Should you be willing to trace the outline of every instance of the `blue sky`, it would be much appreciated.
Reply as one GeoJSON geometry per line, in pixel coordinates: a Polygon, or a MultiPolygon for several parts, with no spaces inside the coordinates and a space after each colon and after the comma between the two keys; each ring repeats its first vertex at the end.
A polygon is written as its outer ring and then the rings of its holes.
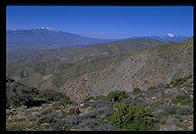
{"type": "Polygon", "coordinates": [[[143,36],[160,35],[168,33],[174,33],[172,34],[191,36],[193,35],[193,6],[8,6],[7,9],[6,24],[7,29],[34,29],[42,27],[50,27],[61,31],[80,34],[84,36],[96,38],[127,38],[137,36],[143,36]]]}

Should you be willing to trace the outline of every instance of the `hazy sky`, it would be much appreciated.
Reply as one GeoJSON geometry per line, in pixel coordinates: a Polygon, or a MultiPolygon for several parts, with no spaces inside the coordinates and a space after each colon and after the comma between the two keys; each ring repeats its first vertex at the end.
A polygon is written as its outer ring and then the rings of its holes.
{"type": "Polygon", "coordinates": [[[7,29],[34,29],[42,27],[50,27],[59,30],[72,33],[76,33],[84,36],[98,38],[127,38],[135,36],[144,36],[159,35],[167,33],[173,33],[179,35],[193,36],[193,6],[7,6],[7,29]]]}

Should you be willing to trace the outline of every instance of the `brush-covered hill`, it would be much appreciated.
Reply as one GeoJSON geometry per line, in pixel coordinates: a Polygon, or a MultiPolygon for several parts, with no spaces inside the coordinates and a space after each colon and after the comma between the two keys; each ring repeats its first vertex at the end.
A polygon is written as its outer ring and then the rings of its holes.
{"type": "Polygon", "coordinates": [[[74,99],[78,100],[83,100],[86,96],[93,95],[100,95],[104,94],[106,95],[110,92],[116,90],[122,90],[131,91],[135,88],[139,88],[142,90],[149,88],[154,85],[161,86],[170,82],[179,77],[183,77],[190,74],[193,74],[193,39],[191,38],[182,43],[161,43],[135,49],[128,52],[123,53],[116,55],[109,59],[114,59],[117,57],[121,58],[104,68],[104,69],[88,73],[85,74],[75,79],[65,82],[64,87],[60,89],[66,92],[74,99]]]}
{"type": "MultiPolygon", "coordinates": [[[[18,81],[32,86],[36,86],[36,87],[41,85],[42,82],[47,83],[51,85],[58,85],[62,86],[61,81],[63,82],[68,79],[77,77],[83,74],[102,69],[107,66],[113,63],[115,59],[117,63],[120,57],[112,58],[114,54],[116,54],[133,49],[139,47],[155,43],[159,43],[159,41],[147,39],[148,40],[143,39],[139,40],[133,40],[121,41],[96,45],[84,48],[62,48],[50,50],[45,50],[40,52],[36,52],[28,55],[18,57],[11,61],[7,62],[7,75],[13,78],[18,81]],[[62,74],[63,79],[59,80],[59,74],[62,74]],[[60,84],[57,83],[56,80],[60,82],[60,84]]],[[[55,87],[59,89],[59,86],[55,87]]]]}
{"type": "Polygon", "coordinates": [[[72,100],[79,101],[84,100],[87,96],[102,95],[106,95],[110,92],[116,90],[122,90],[131,91],[135,88],[139,88],[143,90],[152,86],[153,85],[160,86],[173,80],[179,77],[183,77],[193,73],[193,38],[191,38],[182,43],[166,42],[160,42],[156,40],[145,39],[120,41],[111,43],[102,44],[84,48],[80,48],[68,51],[64,51],[63,49],[57,49],[33,55],[29,55],[22,57],[20,57],[13,62],[7,65],[7,75],[22,83],[39,88],[42,90],[49,89],[56,89],[65,92],[72,100]]]}

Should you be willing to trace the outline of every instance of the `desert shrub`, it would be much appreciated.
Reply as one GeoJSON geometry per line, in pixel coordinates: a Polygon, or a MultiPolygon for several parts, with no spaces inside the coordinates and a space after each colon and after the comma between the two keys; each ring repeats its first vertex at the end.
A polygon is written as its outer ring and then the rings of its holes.
{"type": "Polygon", "coordinates": [[[11,83],[15,81],[15,80],[7,77],[6,80],[6,82],[11,83]]]}
{"type": "Polygon", "coordinates": [[[98,124],[98,121],[95,119],[88,119],[90,120],[85,120],[79,124],[78,125],[79,128],[86,128],[84,127],[91,128],[97,128],[98,124]]]}
{"type": "Polygon", "coordinates": [[[177,110],[178,109],[174,106],[170,105],[165,105],[160,108],[165,112],[162,113],[167,115],[168,114],[175,114],[177,110]]]}
{"type": "Polygon", "coordinates": [[[68,98],[64,98],[60,99],[59,103],[64,106],[66,106],[72,104],[71,100],[68,98]]]}
{"type": "Polygon", "coordinates": [[[29,88],[33,95],[38,95],[40,93],[39,89],[38,89],[34,87],[31,87],[29,88]]]}
{"type": "Polygon", "coordinates": [[[24,127],[24,125],[20,124],[13,124],[11,125],[10,125],[6,128],[8,132],[9,131],[22,131],[24,127]]]}
{"type": "Polygon", "coordinates": [[[193,85],[191,84],[184,84],[184,87],[193,88],[193,85]]]}
{"type": "Polygon", "coordinates": [[[168,84],[167,83],[164,87],[165,89],[170,88],[170,85],[168,84]]]}
{"type": "Polygon", "coordinates": [[[112,91],[111,94],[110,92],[106,98],[106,100],[114,101],[118,101],[118,102],[125,98],[129,97],[128,96],[125,91],[112,91]]]}
{"type": "Polygon", "coordinates": [[[127,103],[123,104],[118,104],[117,106],[117,110],[112,116],[108,118],[108,122],[115,126],[119,128],[122,128],[132,130],[148,130],[152,128],[153,126],[154,120],[154,116],[149,108],[141,106],[131,106],[127,103]]]}
{"type": "Polygon", "coordinates": [[[193,114],[193,110],[189,107],[184,107],[180,108],[177,112],[177,114],[184,115],[189,115],[193,114]]]}
{"type": "Polygon", "coordinates": [[[186,94],[182,95],[181,94],[179,95],[171,101],[175,104],[181,103],[179,104],[183,105],[190,105],[194,102],[193,101],[190,96],[186,94]]]}
{"type": "Polygon", "coordinates": [[[192,74],[189,75],[183,78],[178,78],[171,82],[169,83],[171,84],[173,88],[178,87],[185,83],[188,79],[192,78],[192,74]]]}
{"type": "Polygon", "coordinates": [[[166,125],[167,121],[166,117],[162,117],[160,120],[160,124],[164,125],[165,123],[166,125]]]}
{"type": "Polygon", "coordinates": [[[71,117],[68,121],[69,125],[77,125],[79,123],[79,119],[76,117],[71,117]]]}
{"type": "Polygon", "coordinates": [[[141,92],[142,91],[138,88],[134,88],[133,91],[134,94],[137,94],[141,92]]]}
{"type": "Polygon", "coordinates": [[[39,96],[42,98],[43,98],[48,101],[58,101],[62,99],[63,98],[69,99],[66,95],[66,94],[59,92],[55,90],[48,89],[46,90],[41,91],[39,96]]]}
{"type": "Polygon", "coordinates": [[[94,102],[93,102],[88,101],[84,103],[84,107],[88,107],[95,108],[97,104],[94,102]]]}
{"type": "Polygon", "coordinates": [[[85,102],[95,99],[93,98],[95,97],[91,96],[84,100],[84,102],[85,102]]]}
{"type": "Polygon", "coordinates": [[[146,101],[143,97],[136,97],[138,98],[134,98],[134,100],[130,102],[128,102],[132,105],[146,106],[148,105],[146,101]]]}
{"type": "Polygon", "coordinates": [[[51,126],[53,131],[64,131],[64,125],[65,127],[67,122],[64,120],[60,120],[58,121],[52,124],[54,125],[51,126]]]}
{"type": "Polygon", "coordinates": [[[56,110],[62,107],[63,106],[64,107],[73,103],[71,101],[69,98],[63,98],[53,104],[54,109],[56,109],[56,110]]]}
{"type": "Polygon", "coordinates": [[[151,91],[158,88],[155,86],[151,86],[153,87],[148,88],[148,91],[151,91]]]}
{"type": "Polygon", "coordinates": [[[48,116],[44,116],[40,117],[40,118],[36,120],[36,124],[39,125],[40,125],[46,121],[47,117],[48,116]]]}

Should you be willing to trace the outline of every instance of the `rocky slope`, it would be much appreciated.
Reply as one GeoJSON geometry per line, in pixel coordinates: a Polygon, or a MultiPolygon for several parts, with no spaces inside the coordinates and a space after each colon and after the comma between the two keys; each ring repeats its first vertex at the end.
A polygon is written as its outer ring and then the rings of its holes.
{"type": "MultiPolygon", "coordinates": [[[[162,87],[158,87],[154,86],[144,91],[140,90],[134,90],[129,92],[119,91],[112,92],[107,96],[103,96],[89,97],[80,103],[72,102],[62,93],[52,90],[42,93],[38,93],[38,96],[42,95],[42,99],[46,101],[40,105],[36,105],[28,107],[26,103],[22,105],[9,105],[6,110],[6,130],[11,131],[120,131],[129,130],[133,131],[138,130],[172,131],[193,131],[193,78],[191,74],[185,77],[176,79],[162,87]],[[136,113],[131,116],[133,118],[126,117],[127,121],[122,118],[132,113],[136,113]],[[130,113],[126,113],[126,109],[130,109],[130,113]],[[142,120],[144,121],[137,122],[137,120],[142,120]],[[149,124],[150,122],[150,126],[144,127],[149,124]],[[148,120],[148,123],[143,120],[148,120]]],[[[14,82],[8,82],[12,85],[17,84],[14,82]]],[[[14,89],[19,90],[15,85],[14,89]]],[[[13,97],[19,98],[16,94],[13,97]]],[[[9,90],[10,86],[6,89],[9,90]]],[[[9,101],[12,98],[8,98],[9,101]]],[[[21,99],[25,101],[25,98],[21,99]]],[[[32,103],[32,100],[28,101],[32,103]]],[[[20,104],[19,102],[14,104],[20,104]]]]}
{"type": "Polygon", "coordinates": [[[87,73],[75,79],[65,82],[64,87],[60,90],[64,91],[75,100],[75,99],[79,101],[84,99],[86,96],[93,95],[102,95],[102,94],[106,95],[110,92],[116,90],[123,90],[130,91],[134,88],[138,87],[144,90],[154,85],[158,86],[169,82],[176,78],[185,76],[188,74],[193,74],[193,46],[192,39],[190,39],[180,44],[169,43],[165,43],[155,44],[154,45],[135,49],[123,55],[117,55],[117,57],[121,57],[121,60],[108,66],[101,70],[87,73]]]}

